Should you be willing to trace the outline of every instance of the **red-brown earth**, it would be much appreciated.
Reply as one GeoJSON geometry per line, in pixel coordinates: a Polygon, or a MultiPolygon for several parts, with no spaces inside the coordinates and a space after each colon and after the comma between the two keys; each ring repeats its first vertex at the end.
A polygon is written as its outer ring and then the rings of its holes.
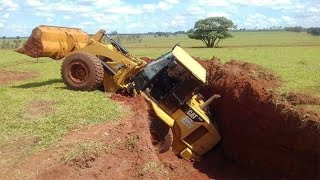
{"type": "MultiPolygon", "coordinates": [[[[27,179],[160,179],[168,178],[175,179],[235,179],[243,178],[256,179],[287,178],[319,178],[320,143],[319,139],[320,131],[320,121],[319,114],[295,105],[308,104],[317,105],[319,99],[303,93],[290,93],[285,96],[279,95],[276,90],[281,86],[281,80],[265,69],[253,64],[237,61],[232,61],[222,65],[218,60],[206,61],[198,60],[207,70],[208,85],[202,91],[203,95],[207,98],[214,94],[220,94],[221,98],[210,105],[211,111],[216,119],[223,138],[219,145],[204,156],[201,162],[191,162],[178,158],[171,152],[158,154],[152,145],[148,124],[151,117],[150,113],[151,109],[142,97],[131,97],[115,94],[111,98],[131,108],[132,114],[120,120],[85,128],[69,133],[55,146],[31,156],[24,158],[19,161],[2,166],[0,179],[22,178],[27,179]],[[81,151],[77,155],[70,156],[70,152],[75,152],[75,144],[82,144],[86,142],[98,142],[95,146],[87,151],[81,151]]],[[[18,148],[25,146],[12,143],[2,149],[0,155],[17,156],[22,155],[18,148]]],[[[31,138],[26,145],[38,142],[31,138]]],[[[22,139],[17,141],[23,144],[22,139]]]]}
{"type": "Polygon", "coordinates": [[[8,84],[13,82],[16,81],[22,81],[30,79],[37,76],[39,74],[37,73],[32,71],[26,72],[18,72],[14,71],[2,70],[0,68],[0,85],[8,84]]]}

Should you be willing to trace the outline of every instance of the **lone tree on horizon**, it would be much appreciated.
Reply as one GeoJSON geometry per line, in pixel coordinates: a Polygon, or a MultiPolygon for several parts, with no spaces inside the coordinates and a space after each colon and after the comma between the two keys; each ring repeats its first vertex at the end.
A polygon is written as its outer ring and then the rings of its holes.
{"type": "Polygon", "coordinates": [[[202,40],[205,45],[209,48],[218,47],[219,42],[224,39],[228,38],[233,36],[229,33],[229,29],[235,28],[235,27],[234,23],[230,20],[224,17],[210,17],[205,19],[201,19],[195,23],[194,28],[189,30],[187,34],[189,38],[193,39],[202,40]]]}

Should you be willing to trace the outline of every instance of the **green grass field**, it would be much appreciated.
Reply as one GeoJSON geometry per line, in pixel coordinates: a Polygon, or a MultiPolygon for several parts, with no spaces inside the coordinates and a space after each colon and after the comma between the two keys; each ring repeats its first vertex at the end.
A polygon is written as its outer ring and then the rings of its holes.
{"type": "Polygon", "coordinates": [[[156,58],[167,51],[169,51],[178,41],[182,47],[193,56],[208,59],[210,59],[214,56],[220,58],[222,62],[226,62],[232,59],[240,60],[258,64],[272,71],[281,78],[283,82],[283,86],[280,90],[284,93],[292,91],[307,91],[320,97],[320,37],[311,36],[305,33],[281,32],[233,32],[234,37],[221,42],[220,45],[223,48],[201,48],[205,45],[200,41],[192,40],[183,35],[168,37],[159,37],[147,36],[143,37],[141,43],[124,41],[123,44],[134,54],[141,57],[149,57],[156,58]]]}
{"type": "MultiPolygon", "coordinates": [[[[20,141],[26,137],[31,137],[37,140],[26,150],[32,152],[46,148],[54,144],[68,132],[86,126],[119,119],[127,113],[128,109],[110,100],[104,93],[99,91],[91,92],[78,92],[67,90],[61,80],[60,75],[60,61],[54,61],[47,58],[40,58],[39,61],[23,55],[18,54],[10,50],[0,50],[0,70],[23,71],[33,71],[39,74],[39,76],[31,80],[20,82],[15,82],[5,85],[0,85],[0,149],[5,146],[9,142],[16,141],[20,141]],[[49,106],[43,110],[42,106],[49,106]]],[[[284,93],[292,91],[305,91],[320,97],[320,38],[301,33],[277,32],[235,32],[233,38],[228,39],[220,43],[222,48],[212,49],[204,48],[201,41],[191,40],[184,35],[165,37],[143,36],[140,42],[123,40],[123,45],[129,49],[132,54],[141,57],[148,57],[155,58],[168,51],[178,42],[193,56],[209,59],[214,56],[219,58],[224,62],[233,59],[241,60],[258,64],[269,69],[279,76],[283,82],[283,87],[279,90],[284,93]]],[[[319,105],[311,108],[319,109],[319,105]]]]}
{"type": "Polygon", "coordinates": [[[35,141],[27,150],[29,152],[40,150],[54,144],[65,134],[71,130],[78,129],[84,126],[107,122],[118,119],[124,116],[128,111],[127,107],[123,107],[106,97],[105,93],[100,91],[90,92],[78,92],[67,90],[60,77],[60,70],[61,61],[55,61],[44,58],[40,59],[38,62],[34,59],[16,53],[8,50],[0,50],[0,70],[25,71],[32,71],[36,72],[40,75],[33,79],[27,81],[11,83],[7,85],[0,85],[0,149],[8,143],[14,141],[24,141],[26,137],[35,141]]]}

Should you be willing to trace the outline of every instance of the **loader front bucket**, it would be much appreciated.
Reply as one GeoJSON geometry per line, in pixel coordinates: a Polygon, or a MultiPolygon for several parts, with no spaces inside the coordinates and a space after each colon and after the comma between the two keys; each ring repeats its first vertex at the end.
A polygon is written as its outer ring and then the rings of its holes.
{"type": "Polygon", "coordinates": [[[49,26],[42,25],[33,29],[32,33],[22,48],[15,51],[35,58],[40,57],[48,57],[57,60],[61,59],[71,52],[78,49],[82,48],[86,46],[89,40],[89,34],[77,28],[67,28],[63,27],[49,26]]]}

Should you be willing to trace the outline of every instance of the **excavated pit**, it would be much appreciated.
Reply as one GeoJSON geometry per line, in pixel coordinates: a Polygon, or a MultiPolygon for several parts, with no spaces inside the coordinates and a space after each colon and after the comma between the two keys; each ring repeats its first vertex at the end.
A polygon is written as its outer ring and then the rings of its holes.
{"type": "MultiPolygon", "coordinates": [[[[303,177],[319,177],[320,169],[320,118],[319,114],[307,110],[300,107],[299,108],[290,103],[294,100],[297,101],[297,96],[289,96],[292,101],[288,101],[276,93],[275,91],[281,84],[279,80],[271,73],[259,66],[252,64],[233,60],[223,65],[222,66],[216,58],[211,61],[198,61],[204,66],[207,71],[207,75],[208,85],[203,89],[202,93],[207,99],[213,94],[219,94],[223,97],[211,105],[211,111],[216,116],[219,128],[223,138],[222,143],[224,154],[231,159],[237,162],[247,166],[263,168],[275,172],[279,172],[290,176],[303,177]]],[[[306,96],[301,99],[308,99],[304,103],[316,102],[314,97],[306,96]]]]}
{"type": "MultiPolygon", "coordinates": [[[[209,178],[222,177],[307,177],[312,178],[319,177],[320,145],[320,115],[295,105],[308,104],[315,105],[319,105],[319,98],[307,94],[299,93],[290,93],[285,96],[278,94],[276,90],[282,85],[280,79],[264,68],[254,64],[234,60],[222,65],[218,59],[214,59],[207,61],[195,58],[207,71],[207,79],[208,83],[201,92],[205,98],[209,98],[214,94],[220,94],[222,97],[210,105],[211,112],[217,120],[220,132],[223,138],[221,143],[222,149],[219,148],[209,152],[203,161],[194,164],[194,167],[200,171],[191,175],[195,177],[201,177],[201,173],[207,174],[209,178]],[[233,172],[230,174],[226,173],[229,168],[233,172]],[[215,163],[223,164],[223,168],[215,163]]],[[[126,103],[134,106],[136,103],[126,98],[126,103]]],[[[150,59],[144,58],[150,62],[150,59]]]]}

